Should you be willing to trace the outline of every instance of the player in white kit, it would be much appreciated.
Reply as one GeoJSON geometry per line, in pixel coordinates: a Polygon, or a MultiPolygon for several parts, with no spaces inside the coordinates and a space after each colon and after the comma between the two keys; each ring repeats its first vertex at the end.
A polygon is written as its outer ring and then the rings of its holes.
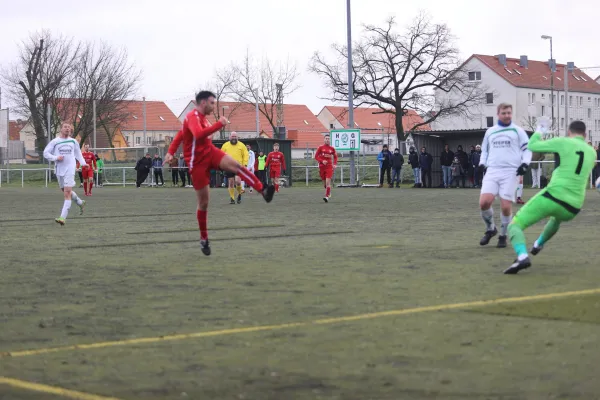
{"type": "Polygon", "coordinates": [[[60,135],[49,143],[44,150],[43,154],[46,159],[55,162],[55,172],[60,188],[64,194],[64,202],[60,217],[56,218],[54,222],[64,225],[73,199],[80,208],[80,213],[83,214],[85,204],[85,200],[80,199],[72,189],[75,185],[76,159],[82,167],[87,165],[82,155],[78,142],[71,136],[73,129],[72,125],[64,122],[61,126],[60,135]]]}
{"type": "Polygon", "coordinates": [[[507,230],[512,218],[512,204],[515,200],[515,192],[517,184],[517,176],[523,176],[527,171],[533,154],[527,149],[528,135],[523,129],[512,122],[512,105],[503,102],[497,107],[498,125],[488,128],[483,139],[480,166],[487,168],[486,173],[483,179],[479,203],[482,217],[486,226],[486,232],[480,242],[482,246],[487,245],[492,238],[499,233],[494,222],[494,214],[492,205],[496,197],[500,197],[501,207],[501,231],[498,242],[497,247],[502,248],[507,247],[507,230]]]}
{"type": "MultiPolygon", "coordinates": [[[[248,158],[247,169],[254,174],[256,170],[254,170],[256,158],[255,153],[252,149],[250,145],[247,145],[248,153],[249,154],[248,158]]],[[[243,190],[245,187],[245,183],[243,180],[241,183],[243,190]]],[[[252,188],[249,189],[250,193],[252,193],[253,192],[252,188]]]]}

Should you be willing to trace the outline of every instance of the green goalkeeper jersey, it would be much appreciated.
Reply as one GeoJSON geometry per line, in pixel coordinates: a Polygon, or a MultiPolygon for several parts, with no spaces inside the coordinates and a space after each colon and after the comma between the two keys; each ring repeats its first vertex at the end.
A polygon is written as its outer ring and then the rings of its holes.
{"type": "Polygon", "coordinates": [[[581,137],[560,137],[547,140],[543,140],[541,134],[536,131],[530,139],[528,145],[528,149],[533,152],[548,153],[555,153],[555,169],[553,173],[549,184],[547,190],[552,196],[578,209],[582,207],[585,199],[586,189],[589,184],[589,177],[595,165],[596,159],[596,151],[581,137]]]}

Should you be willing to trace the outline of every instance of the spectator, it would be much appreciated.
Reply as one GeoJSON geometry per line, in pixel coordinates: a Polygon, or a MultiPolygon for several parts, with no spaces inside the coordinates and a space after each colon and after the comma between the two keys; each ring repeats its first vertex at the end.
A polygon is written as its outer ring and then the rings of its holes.
{"type": "Polygon", "coordinates": [[[179,182],[179,173],[178,169],[179,163],[179,159],[175,156],[174,156],[169,163],[172,179],[172,185],[174,186],[178,186],[179,182]]]}
{"type": "Polygon", "coordinates": [[[420,156],[419,157],[419,164],[421,172],[421,177],[422,187],[427,188],[427,187],[432,188],[432,178],[431,171],[433,160],[432,156],[426,152],[426,147],[422,147],[420,156]]]}
{"type": "Polygon", "coordinates": [[[467,173],[469,166],[469,158],[466,152],[462,151],[464,150],[460,144],[457,148],[457,153],[456,151],[455,157],[457,157],[461,166],[460,173],[461,171],[460,179],[461,177],[462,183],[462,187],[465,188],[466,186],[466,179],[467,173]]]}
{"type": "Polygon", "coordinates": [[[475,170],[473,166],[472,159],[472,158],[476,151],[476,147],[473,145],[471,145],[470,152],[468,155],[468,159],[469,163],[468,164],[468,168],[467,172],[468,174],[471,187],[475,187],[474,180],[474,172],[475,170]]]}
{"type": "Polygon", "coordinates": [[[392,178],[392,185],[395,181],[396,188],[398,188],[401,182],[402,171],[402,167],[404,163],[404,159],[398,148],[396,148],[393,155],[392,162],[393,175],[392,178]]]}
{"type": "Polygon", "coordinates": [[[96,158],[97,172],[96,186],[98,187],[102,187],[103,185],[103,174],[104,162],[102,158],[97,154],[95,154],[96,158]]]}
{"type": "Polygon", "coordinates": [[[421,174],[420,169],[419,156],[416,151],[414,147],[410,147],[409,152],[409,164],[410,164],[413,171],[414,179],[414,186],[412,187],[420,187],[421,183],[421,174]]]}
{"type": "Polygon", "coordinates": [[[159,186],[164,186],[164,181],[163,174],[162,170],[163,164],[162,158],[158,155],[160,154],[155,154],[154,159],[152,163],[152,167],[154,171],[154,179],[156,183],[157,187],[159,184],[159,177],[161,182],[159,186]]]}
{"type": "Polygon", "coordinates": [[[454,158],[454,153],[449,149],[449,145],[446,143],[444,150],[441,154],[440,158],[440,162],[442,167],[443,177],[443,185],[446,189],[450,186],[452,179],[452,172],[451,168],[454,158]]]}
{"type": "Polygon", "coordinates": [[[256,169],[258,177],[265,187],[267,185],[266,168],[266,161],[267,157],[264,153],[263,151],[260,151],[258,156],[257,159],[257,169],[256,169]]]}
{"type": "Polygon", "coordinates": [[[145,182],[152,166],[152,161],[150,153],[146,153],[145,157],[142,157],[137,163],[135,169],[137,172],[136,188],[140,188],[142,183],[145,182]]]}
{"type": "Polygon", "coordinates": [[[546,158],[544,153],[532,153],[532,160],[530,166],[532,177],[532,188],[541,188],[541,184],[540,179],[543,172],[543,169],[541,164],[536,161],[542,161],[546,158]]]}
{"type": "Polygon", "coordinates": [[[379,187],[383,186],[384,176],[387,172],[387,179],[388,185],[391,189],[393,187],[391,179],[391,175],[392,159],[393,155],[388,149],[388,145],[384,144],[382,147],[382,151],[378,154],[377,159],[379,162],[380,170],[380,174],[379,187]]]}
{"type": "Polygon", "coordinates": [[[189,174],[187,171],[187,167],[184,158],[183,153],[180,153],[180,156],[178,162],[178,169],[179,175],[181,179],[181,187],[186,187],[186,176],[188,176],[188,182],[192,182],[189,179],[189,174]]]}
{"type": "Polygon", "coordinates": [[[473,170],[474,187],[478,189],[481,185],[482,175],[482,167],[479,166],[481,158],[481,146],[477,145],[474,152],[471,156],[471,167],[473,170]]]}
{"type": "Polygon", "coordinates": [[[463,169],[458,157],[455,157],[451,166],[452,178],[451,186],[455,184],[455,188],[459,188],[459,179],[462,175],[463,177],[463,183],[464,181],[463,169]]]}

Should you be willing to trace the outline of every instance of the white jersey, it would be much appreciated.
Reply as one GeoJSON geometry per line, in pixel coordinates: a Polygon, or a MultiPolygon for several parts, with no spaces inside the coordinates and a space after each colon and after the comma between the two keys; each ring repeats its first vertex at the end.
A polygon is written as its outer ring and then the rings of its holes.
{"type": "Polygon", "coordinates": [[[489,128],[486,132],[481,146],[482,150],[480,165],[495,169],[506,169],[510,168],[516,170],[522,163],[530,164],[532,156],[532,152],[528,150],[527,146],[529,139],[527,133],[520,127],[512,123],[507,126],[497,125],[489,128]]]}
{"type": "Polygon", "coordinates": [[[87,165],[82,155],[78,142],[72,138],[62,138],[58,137],[49,142],[43,153],[44,157],[49,160],[55,162],[55,172],[57,176],[72,176],[75,174],[76,166],[76,160],[79,161],[82,167],[87,165]],[[58,156],[63,156],[63,161],[57,161],[58,156]]]}
{"type": "Polygon", "coordinates": [[[248,160],[247,168],[251,170],[252,171],[254,170],[255,160],[255,152],[251,150],[249,150],[248,153],[249,153],[248,160]]]}

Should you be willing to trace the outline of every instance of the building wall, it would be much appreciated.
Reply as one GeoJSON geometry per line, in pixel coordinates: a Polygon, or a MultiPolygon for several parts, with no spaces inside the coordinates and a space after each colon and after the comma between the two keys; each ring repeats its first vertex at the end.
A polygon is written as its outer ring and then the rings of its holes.
{"type": "Polygon", "coordinates": [[[317,119],[324,125],[326,129],[330,130],[333,129],[343,129],[346,127],[340,123],[327,108],[323,108],[319,114],[317,115],[317,119]]]}
{"type": "MultiPolygon", "coordinates": [[[[515,105],[517,102],[517,95],[516,88],[477,59],[473,58],[467,63],[466,67],[468,71],[477,71],[481,72],[481,80],[477,83],[488,88],[487,92],[494,93],[492,104],[486,104],[484,100],[481,105],[473,108],[471,112],[472,118],[467,118],[460,116],[450,117],[434,121],[431,125],[433,130],[475,129],[487,128],[487,117],[492,117],[495,124],[497,122],[496,111],[497,105],[504,102],[515,105]]],[[[460,96],[459,92],[455,91],[448,93],[438,90],[434,91],[437,99],[444,100],[450,99],[455,101],[460,96]]]]}
{"type": "Polygon", "coordinates": [[[20,141],[24,142],[25,147],[26,151],[36,151],[36,138],[35,131],[32,124],[27,123],[20,132],[20,141]]]}
{"type": "Polygon", "coordinates": [[[169,131],[146,131],[146,138],[147,142],[143,144],[144,136],[143,131],[123,131],[122,133],[127,143],[128,147],[142,147],[152,145],[152,143],[159,141],[165,141],[167,136],[172,138],[176,135],[178,131],[174,130],[169,131]],[[137,142],[137,138],[139,138],[139,143],[137,142]]]}

